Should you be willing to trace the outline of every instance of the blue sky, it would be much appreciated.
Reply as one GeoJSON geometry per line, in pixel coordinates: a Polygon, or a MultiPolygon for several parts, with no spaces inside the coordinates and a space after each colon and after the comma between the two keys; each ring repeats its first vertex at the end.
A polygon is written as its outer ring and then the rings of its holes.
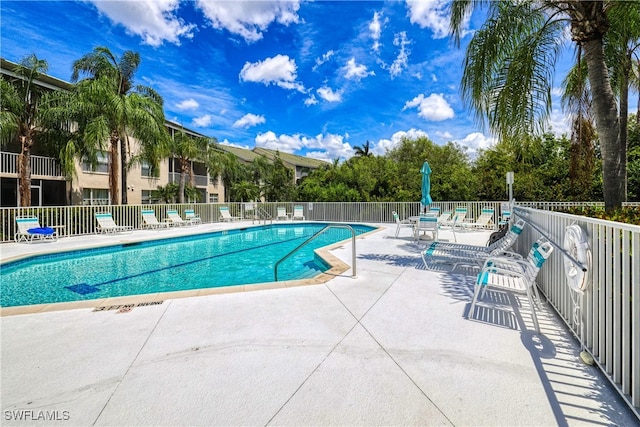
{"type": "MultiPolygon", "coordinates": [[[[470,36],[466,36],[459,50],[448,37],[447,1],[344,1],[332,2],[129,0],[107,1],[1,1],[1,56],[15,62],[32,52],[49,63],[49,75],[69,81],[73,62],[97,46],[107,46],[118,57],[126,50],[138,51],[143,59],[135,83],[151,86],[164,97],[166,118],[216,139],[221,143],[247,148],[259,146],[326,160],[351,158],[354,148],[370,140],[375,154],[383,154],[403,137],[425,135],[439,145],[453,140],[468,148],[472,156],[478,148],[488,147],[495,139],[479,125],[461,101],[459,88],[464,48],[470,36]]],[[[568,132],[555,94],[551,125],[556,133],[568,132]]],[[[474,15],[468,24],[469,33],[483,22],[474,15]]]]}

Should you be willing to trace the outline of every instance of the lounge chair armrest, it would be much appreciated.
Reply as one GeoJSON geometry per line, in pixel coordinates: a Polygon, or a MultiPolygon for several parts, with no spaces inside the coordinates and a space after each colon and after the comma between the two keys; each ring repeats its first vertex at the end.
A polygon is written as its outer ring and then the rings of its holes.
{"type": "Polygon", "coordinates": [[[521,255],[508,251],[504,251],[504,253],[498,254],[490,257],[485,260],[484,267],[488,267],[494,265],[503,268],[514,267],[518,267],[522,269],[527,269],[528,263],[523,259],[521,255]]]}

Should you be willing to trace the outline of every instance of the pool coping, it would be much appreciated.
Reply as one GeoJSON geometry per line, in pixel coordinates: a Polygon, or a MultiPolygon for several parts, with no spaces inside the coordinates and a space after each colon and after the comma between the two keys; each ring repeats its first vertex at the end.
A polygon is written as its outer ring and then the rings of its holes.
{"type": "MultiPolygon", "coordinates": [[[[349,243],[352,237],[314,250],[315,254],[325,261],[330,268],[326,271],[319,274],[313,278],[272,282],[264,282],[253,284],[237,285],[167,292],[131,295],[88,300],[38,304],[8,307],[0,307],[0,317],[77,309],[95,309],[92,311],[101,311],[113,309],[131,309],[137,306],[141,306],[162,303],[166,300],[220,294],[257,291],[323,284],[352,268],[330,252],[330,251],[349,243]]],[[[148,239],[141,238],[102,243],[93,245],[83,245],[73,249],[61,249],[44,252],[38,255],[61,253],[70,251],[106,247],[135,242],[166,239],[171,237],[156,236],[148,239]]],[[[384,227],[371,224],[361,224],[376,228],[372,230],[355,236],[357,240],[370,235],[384,230],[384,227]]],[[[33,254],[25,254],[3,259],[2,263],[16,261],[34,256],[33,254]]],[[[225,229],[232,230],[264,226],[264,224],[245,225],[240,227],[225,229]]],[[[204,231],[180,235],[183,236],[209,233],[213,231],[204,231]]],[[[327,222],[327,224],[339,224],[344,225],[350,223],[341,223],[327,222]]],[[[307,225],[315,222],[307,221],[307,225]]]]}

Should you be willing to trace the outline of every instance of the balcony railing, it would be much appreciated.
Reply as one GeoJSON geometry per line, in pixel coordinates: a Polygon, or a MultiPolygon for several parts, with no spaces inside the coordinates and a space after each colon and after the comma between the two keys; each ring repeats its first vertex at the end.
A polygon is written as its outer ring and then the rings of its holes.
{"type": "MultiPolygon", "coordinates": [[[[31,171],[31,177],[47,177],[64,178],[59,162],[54,158],[30,155],[31,171]]],[[[17,175],[18,171],[17,160],[18,162],[18,153],[0,152],[0,173],[6,174],[17,175]]]]}
{"type": "MultiPolygon", "coordinates": [[[[194,175],[194,183],[196,187],[207,187],[209,182],[209,178],[207,176],[199,175],[194,175]]],[[[179,183],[180,179],[180,173],[170,172],[169,175],[169,183],[179,183]]],[[[187,178],[187,183],[189,182],[189,178],[187,175],[186,180],[187,178]]]]}

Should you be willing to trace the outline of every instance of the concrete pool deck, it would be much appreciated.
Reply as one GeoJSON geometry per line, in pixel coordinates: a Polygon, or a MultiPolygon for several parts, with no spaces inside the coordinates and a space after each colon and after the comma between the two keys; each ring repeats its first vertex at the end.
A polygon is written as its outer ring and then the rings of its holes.
{"type": "MultiPolygon", "coordinates": [[[[639,421],[595,367],[581,363],[578,344],[545,302],[539,314],[542,336],[535,336],[526,297],[513,300],[496,297],[496,308],[475,320],[466,320],[475,277],[470,271],[426,270],[418,253],[426,244],[413,242],[407,229],[395,240],[395,225],[357,240],[357,277],[352,279],[350,269],[321,285],[165,299],[161,304],[136,307],[128,311],[81,308],[1,317],[1,399],[3,425],[516,425],[638,425],[639,421]]],[[[2,260],[37,251],[66,249],[98,242],[116,242],[140,235],[199,232],[239,226],[233,222],[164,231],[137,231],[130,235],[61,238],[57,243],[3,244],[0,248],[2,260]]],[[[484,244],[489,232],[458,233],[459,242],[484,244]]],[[[351,243],[346,243],[330,253],[350,265],[351,243]]],[[[450,232],[442,231],[441,240],[451,240],[450,232]]]]}

